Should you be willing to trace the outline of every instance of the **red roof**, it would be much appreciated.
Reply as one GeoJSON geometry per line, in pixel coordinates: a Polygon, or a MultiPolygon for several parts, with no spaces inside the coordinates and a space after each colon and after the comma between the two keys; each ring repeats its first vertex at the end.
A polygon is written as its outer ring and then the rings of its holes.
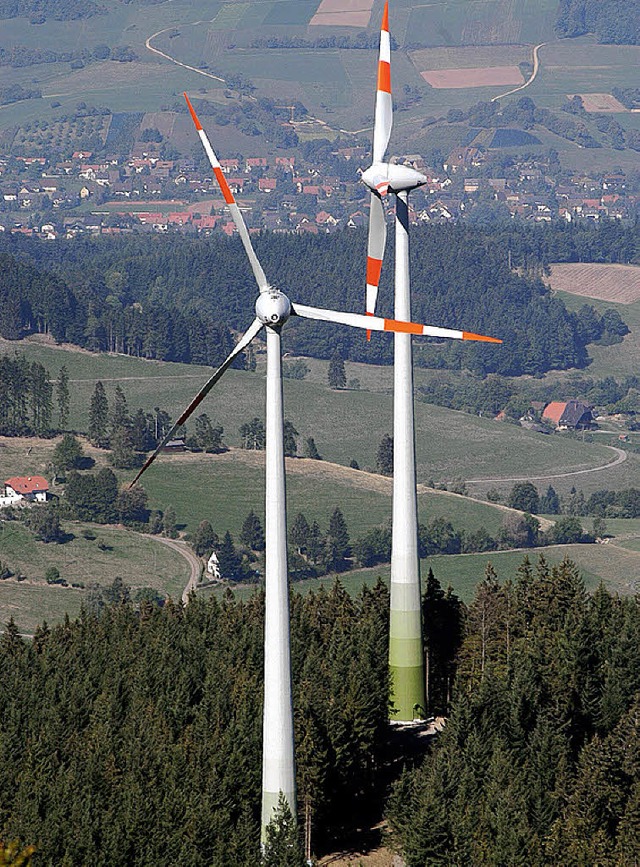
{"type": "Polygon", "coordinates": [[[566,402],[556,401],[551,401],[545,408],[542,414],[542,418],[552,420],[556,425],[559,423],[560,419],[566,408],[567,404],[566,402]]]}
{"type": "Polygon", "coordinates": [[[28,494],[37,491],[48,491],[48,482],[43,476],[35,476],[26,477],[13,477],[5,481],[5,485],[12,488],[16,493],[23,494],[28,494]]]}

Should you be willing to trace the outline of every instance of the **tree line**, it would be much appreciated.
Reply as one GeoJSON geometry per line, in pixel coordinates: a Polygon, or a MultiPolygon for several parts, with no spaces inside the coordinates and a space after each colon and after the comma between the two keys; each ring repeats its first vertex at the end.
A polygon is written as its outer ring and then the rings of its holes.
{"type": "MultiPolygon", "coordinates": [[[[254,280],[237,238],[190,239],[183,236],[154,237],[135,235],[124,238],[72,239],[47,243],[11,236],[0,240],[6,284],[0,284],[3,299],[0,335],[14,339],[35,331],[51,333],[56,340],[66,340],[96,351],[107,350],[154,358],[216,365],[228,354],[233,342],[230,329],[244,331],[255,297],[254,280]]],[[[550,227],[512,227],[493,232],[465,224],[412,229],[413,316],[420,321],[500,336],[505,343],[501,346],[416,341],[416,362],[425,366],[466,368],[483,375],[493,372],[511,376],[586,365],[588,344],[600,338],[584,329],[578,314],[570,313],[559,299],[552,297],[537,275],[552,261],[633,261],[638,254],[637,235],[629,228],[607,223],[587,231],[550,227]],[[512,268],[508,267],[507,249],[511,250],[512,268]]],[[[365,231],[347,230],[330,236],[282,236],[264,233],[254,238],[258,254],[268,273],[283,287],[299,287],[298,262],[308,262],[306,281],[298,290],[306,302],[320,306],[361,310],[365,231]]],[[[348,328],[329,329],[316,322],[290,322],[285,337],[289,352],[330,359],[336,352],[344,359],[390,364],[393,343],[378,334],[370,343],[348,328]]],[[[392,309],[391,271],[384,269],[379,311],[387,316],[392,309]]]]}
{"type": "Polygon", "coordinates": [[[525,559],[514,582],[499,583],[490,567],[465,616],[461,643],[457,650],[454,695],[447,725],[420,765],[405,772],[395,786],[388,807],[394,840],[409,867],[463,864],[540,867],[544,865],[635,864],[640,856],[638,781],[638,717],[640,710],[640,608],[637,597],[615,598],[602,586],[590,597],[574,564],[567,560],[554,567],[541,558],[535,568],[525,559]]]}

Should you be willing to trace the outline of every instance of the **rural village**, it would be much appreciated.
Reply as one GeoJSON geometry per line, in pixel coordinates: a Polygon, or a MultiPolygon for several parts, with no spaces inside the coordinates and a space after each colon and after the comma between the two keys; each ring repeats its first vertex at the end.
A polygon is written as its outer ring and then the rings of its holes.
{"type": "MultiPolygon", "coordinates": [[[[138,142],[130,158],[113,155],[98,158],[90,151],[75,151],[71,159],[52,163],[44,156],[0,157],[0,231],[52,239],[83,234],[115,234],[127,232],[235,233],[235,226],[217,195],[211,173],[195,166],[191,159],[164,159],[138,142]]],[[[474,209],[482,204],[484,219],[494,211],[495,218],[540,222],[612,219],[631,221],[637,216],[640,199],[639,173],[629,176],[620,169],[599,174],[560,173],[549,156],[510,159],[508,177],[491,172],[493,152],[477,147],[457,147],[440,166],[429,166],[419,154],[402,159],[404,163],[423,173],[429,181],[411,200],[410,217],[411,224],[453,222],[473,217],[474,209]]],[[[262,157],[249,155],[221,160],[222,169],[251,229],[316,234],[367,225],[368,213],[359,177],[369,157],[364,146],[343,146],[332,152],[341,174],[328,175],[322,164],[293,155],[262,157]]]]}

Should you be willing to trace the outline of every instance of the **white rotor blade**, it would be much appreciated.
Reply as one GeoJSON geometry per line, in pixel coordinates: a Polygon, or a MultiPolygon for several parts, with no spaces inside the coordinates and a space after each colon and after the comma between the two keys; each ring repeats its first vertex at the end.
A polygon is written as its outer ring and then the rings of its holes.
{"type": "MultiPolygon", "coordinates": [[[[386,242],[386,218],[383,205],[380,197],[371,192],[370,203],[367,259],[366,276],[366,315],[373,315],[375,311],[382,265],[386,242]]],[[[369,330],[366,337],[370,338],[369,330]]]]}
{"type": "Polygon", "coordinates": [[[257,317],[228,356],[205,384],[181,415],[157,447],[153,453],[145,462],[129,486],[129,489],[133,487],[142,475],[154,461],[163,448],[172,438],[179,427],[183,425],[230,366],[233,361],[249,344],[259,332],[264,325],[257,317]]]}
{"type": "Polygon", "coordinates": [[[328,310],[296,304],[292,308],[292,313],[306,318],[342,324],[367,330],[386,331],[400,333],[406,333],[444,338],[478,341],[494,343],[503,343],[500,339],[463,331],[427,325],[353,313],[328,310]]]}
{"type": "Polygon", "coordinates": [[[388,2],[385,2],[381,27],[376,98],[373,141],[373,164],[377,163],[382,161],[387,148],[391,133],[393,118],[393,110],[391,90],[390,67],[390,40],[388,20],[388,2]]]}
{"type": "Polygon", "coordinates": [[[183,93],[195,126],[203,145],[217,181],[240,236],[260,291],[263,292],[270,288],[269,284],[255,252],[245,223],[239,208],[224,176],[219,162],[206,134],[186,93],[183,93]]]}

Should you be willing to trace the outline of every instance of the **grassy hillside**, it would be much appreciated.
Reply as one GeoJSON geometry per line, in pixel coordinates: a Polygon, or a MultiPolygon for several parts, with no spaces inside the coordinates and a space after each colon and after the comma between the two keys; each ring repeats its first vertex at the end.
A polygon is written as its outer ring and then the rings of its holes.
{"type": "MultiPolygon", "coordinates": [[[[547,475],[582,470],[610,463],[614,456],[606,447],[555,436],[547,437],[514,426],[418,402],[416,406],[416,442],[419,481],[425,482],[457,479],[504,478],[547,475]]],[[[29,341],[8,345],[13,352],[17,347],[46,366],[54,378],[63,363],[67,366],[71,383],[71,427],[86,431],[90,399],[98,378],[103,381],[110,399],[117,383],[122,386],[132,411],[140,406],[149,411],[159,405],[175,418],[211,374],[207,368],[64,350],[29,341]]],[[[285,380],[285,414],[298,429],[300,453],[306,437],[313,436],[323,458],[347,466],[353,458],[362,467],[375,467],[377,448],[383,436],[392,432],[392,396],[387,392],[333,391],[318,382],[285,380]]],[[[214,423],[223,424],[227,445],[240,445],[238,428],[256,415],[264,418],[264,380],[260,366],[256,374],[230,370],[202,406],[214,423]]],[[[389,370],[380,371],[381,382],[388,388],[389,370]]],[[[375,381],[375,367],[368,375],[375,381]]]]}

